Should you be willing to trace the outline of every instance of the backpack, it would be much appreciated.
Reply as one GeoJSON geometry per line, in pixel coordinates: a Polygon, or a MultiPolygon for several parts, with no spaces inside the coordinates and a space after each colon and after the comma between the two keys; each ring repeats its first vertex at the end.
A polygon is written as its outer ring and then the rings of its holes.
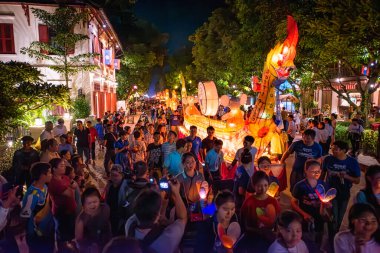
{"type": "Polygon", "coordinates": [[[144,186],[140,188],[136,187],[135,188],[132,181],[131,185],[132,186],[128,188],[125,194],[126,194],[126,199],[124,207],[125,207],[125,216],[126,220],[134,214],[133,208],[133,204],[140,192],[146,189],[152,188],[150,183],[148,183],[144,186]]]}
{"type": "MultiPolygon", "coordinates": [[[[166,227],[158,224],[155,224],[151,230],[147,233],[143,239],[139,240],[141,245],[145,248],[147,248],[161,235],[165,228],[166,227]]],[[[135,229],[138,228],[137,221],[134,221],[130,226],[128,232],[128,236],[134,238],[135,236],[135,229]]]]}

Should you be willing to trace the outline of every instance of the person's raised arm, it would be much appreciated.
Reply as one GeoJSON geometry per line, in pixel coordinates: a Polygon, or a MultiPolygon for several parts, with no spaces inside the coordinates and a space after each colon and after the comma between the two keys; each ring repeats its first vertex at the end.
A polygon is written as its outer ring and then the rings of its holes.
{"type": "Polygon", "coordinates": [[[169,181],[170,189],[171,187],[172,196],[174,199],[176,215],[179,220],[186,224],[187,220],[187,210],[185,205],[180,195],[180,183],[177,181],[171,182],[173,181],[169,181]]]}

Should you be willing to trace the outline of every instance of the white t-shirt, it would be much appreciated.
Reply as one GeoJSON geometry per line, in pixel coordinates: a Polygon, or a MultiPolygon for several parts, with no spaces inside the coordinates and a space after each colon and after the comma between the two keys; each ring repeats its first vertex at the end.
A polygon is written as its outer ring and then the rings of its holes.
{"type": "MultiPolygon", "coordinates": [[[[158,253],[173,253],[178,251],[178,246],[182,239],[184,232],[186,224],[180,220],[173,221],[173,223],[166,227],[162,233],[149,247],[158,253]]],[[[145,230],[135,229],[135,238],[141,240],[149,233],[150,229],[143,229],[145,230]]],[[[127,220],[125,227],[125,233],[127,237],[128,235],[129,228],[133,222],[137,221],[137,217],[134,215],[127,220]]]]}
{"type": "Polygon", "coordinates": [[[55,126],[53,129],[53,135],[56,137],[58,137],[62,135],[63,134],[67,134],[67,130],[65,125],[61,125],[63,126],[55,126]]]}
{"type": "Polygon", "coordinates": [[[268,253],[309,253],[309,251],[305,243],[301,240],[295,247],[289,248],[284,247],[278,240],[275,240],[271,245],[268,250],[268,253]]]}
{"type": "MultiPolygon", "coordinates": [[[[334,245],[335,253],[356,253],[355,238],[354,236],[349,229],[345,231],[340,232],[335,236],[334,241],[334,245]]],[[[372,239],[366,243],[362,246],[361,247],[361,253],[371,253],[380,252],[380,244],[375,241],[372,239]]]]}
{"type": "MultiPolygon", "coordinates": [[[[239,148],[241,149],[238,149],[235,155],[235,160],[239,161],[238,162],[238,165],[242,164],[240,162],[241,153],[242,154],[244,150],[244,148],[239,148]]],[[[255,159],[255,156],[257,152],[257,148],[253,147],[251,147],[249,152],[251,153],[252,157],[252,163],[255,159]]]]}
{"type": "Polygon", "coordinates": [[[319,143],[321,139],[320,132],[320,130],[316,127],[315,127],[311,130],[314,130],[316,134],[315,137],[314,142],[319,143]]]}
{"type": "Polygon", "coordinates": [[[42,141],[46,139],[47,140],[54,138],[54,136],[52,132],[50,131],[51,132],[44,130],[43,130],[40,136],[40,141],[42,141]]]}

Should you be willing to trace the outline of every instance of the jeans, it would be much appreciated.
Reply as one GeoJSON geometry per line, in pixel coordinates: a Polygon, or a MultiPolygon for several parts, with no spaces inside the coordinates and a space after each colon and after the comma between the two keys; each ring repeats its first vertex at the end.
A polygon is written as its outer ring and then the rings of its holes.
{"type": "Polygon", "coordinates": [[[332,200],[332,204],[333,220],[333,230],[335,233],[338,232],[342,222],[344,215],[346,211],[349,199],[343,199],[336,197],[336,198],[332,200]]]}
{"type": "Polygon", "coordinates": [[[112,159],[114,162],[115,154],[115,150],[113,149],[107,149],[105,154],[104,161],[104,167],[107,175],[111,174],[110,173],[109,163],[112,159]]]}
{"type": "Polygon", "coordinates": [[[91,159],[94,160],[95,160],[95,142],[91,143],[91,159]]]}
{"type": "Polygon", "coordinates": [[[54,217],[55,224],[56,226],[57,242],[63,243],[61,242],[71,241],[75,236],[75,214],[65,214],[61,212],[62,213],[57,213],[54,217]]]}
{"type": "Polygon", "coordinates": [[[79,147],[78,145],[77,149],[78,153],[83,159],[83,161],[87,163],[90,158],[90,152],[89,147],[79,147]]]}

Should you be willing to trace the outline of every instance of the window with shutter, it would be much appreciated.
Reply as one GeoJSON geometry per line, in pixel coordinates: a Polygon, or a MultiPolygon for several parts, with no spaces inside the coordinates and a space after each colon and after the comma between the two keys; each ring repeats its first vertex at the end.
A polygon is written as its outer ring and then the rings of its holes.
{"type": "MultiPolygon", "coordinates": [[[[49,33],[47,25],[38,24],[40,25],[38,25],[39,35],[39,42],[48,43],[49,43],[49,33]]],[[[41,50],[40,52],[44,54],[48,54],[49,52],[45,50],[41,50]]]]}
{"type": "Polygon", "coordinates": [[[15,52],[14,39],[13,28],[13,24],[1,23],[0,24],[0,54],[14,54],[15,52]]]}

